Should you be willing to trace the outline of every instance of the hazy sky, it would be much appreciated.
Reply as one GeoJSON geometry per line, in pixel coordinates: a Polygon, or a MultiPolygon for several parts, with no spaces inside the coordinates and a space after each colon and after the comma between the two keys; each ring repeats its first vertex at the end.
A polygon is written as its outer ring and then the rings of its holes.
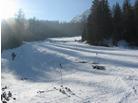
{"type": "MultiPolygon", "coordinates": [[[[93,0],[18,0],[18,8],[22,8],[23,12],[24,11],[26,18],[30,18],[35,17],[38,19],[53,20],[65,21],[69,21],[75,16],[80,14],[91,7],[92,1],[93,0]]],[[[110,5],[114,4],[117,1],[119,1],[121,4],[123,1],[124,0],[109,0],[110,5]]],[[[136,0],[131,0],[134,1],[136,0]]]]}

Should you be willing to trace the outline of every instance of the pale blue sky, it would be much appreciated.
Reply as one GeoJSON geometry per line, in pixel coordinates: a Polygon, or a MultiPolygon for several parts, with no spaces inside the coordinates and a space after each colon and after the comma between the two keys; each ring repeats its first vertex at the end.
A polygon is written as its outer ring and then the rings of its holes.
{"type": "MultiPolygon", "coordinates": [[[[26,18],[30,18],[35,17],[38,19],[53,20],[65,21],[69,21],[75,16],[80,14],[91,7],[92,1],[93,0],[17,0],[18,2],[18,8],[22,8],[23,12],[24,11],[26,18]]],[[[115,3],[117,1],[121,3],[124,1],[122,0],[109,0],[109,2],[111,5],[115,3]]],[[[134,1],[136,0],[132,0],[130,1],[134,1]]]]}

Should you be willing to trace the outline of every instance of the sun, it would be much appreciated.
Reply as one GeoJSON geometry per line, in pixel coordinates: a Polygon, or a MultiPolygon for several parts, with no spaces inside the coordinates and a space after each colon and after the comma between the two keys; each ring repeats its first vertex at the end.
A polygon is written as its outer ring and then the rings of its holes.
{"type": "Polygon", "coordinates": [[[0,19],[6,19],[14,16],[16,12],[17,9],[16,0],[0,0],[0,19]]]}

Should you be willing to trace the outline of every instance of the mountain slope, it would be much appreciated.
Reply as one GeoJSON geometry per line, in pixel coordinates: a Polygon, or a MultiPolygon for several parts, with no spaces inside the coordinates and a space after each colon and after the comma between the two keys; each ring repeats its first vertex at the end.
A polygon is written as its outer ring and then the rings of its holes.
{"type": "Polygon", "coordinates": [[[85,11],[80,15],[76,16],[70,21],[75,23],[78,22],[86,21],[90,13],[90,9],[89,9],[85,11]]]}

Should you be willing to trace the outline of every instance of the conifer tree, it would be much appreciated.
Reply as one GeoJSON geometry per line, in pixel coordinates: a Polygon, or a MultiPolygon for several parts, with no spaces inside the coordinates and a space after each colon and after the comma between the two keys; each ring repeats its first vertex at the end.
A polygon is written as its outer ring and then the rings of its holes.
{"type": "Polygon", "coordinates": [[[138,0],[136,0],[134,7],[135,15],[135,21],[136,31],[135,42],[138,47],[138,0]]]}
{"type": "Polygon", "coordinates": [[[112,17],[111,12],[109,7],[108,0],[102,0],[103,4],[103,10],[102,8],[103,12],[102,10],[103,18],[102,16],[103,20],[102,23],[103,21],[103,30],[104,32],[103,33],[104,37],[102,38],[107,39],[111,38],[112,32],[112,28],[113,30],[112,25],[113,27],[112,22],[112,17]]]}
{"type": "Polygon", "coordinates": [[[103,45],[103,40],[106,39],[110,38],[112,33],[112,19],[111,14],[108,3],[108,0],[94,0],[93,3],[91,10],[91,13],[88,18],[87,29],[87,38],[86,38],[89,43],[96,45],[103,45]]]}
{"type": "Polygon", "coordinates": [[[97,39],[96,41],[96,34],[98,37],[98,33],[97,35],[95,31],[98,29],[96,29],[97,23],[98,22],[97,19],[98,15],[97,11],[99,3],[99,1],[98,0],[94,0],[93,3],[92,7],[91,8],[91,12],[88,18],[87,25],[87,31],[86,38],[87,42],[95,44],[93,43],[96,43],[97,39]]]}
{"type": "Polygon", "coordinates": [[[136,29],[135,28],[135,22],[134,15],[134,11],[129,1],[130,0],[125,0],[123,6],[123,28],[124,26],[123,31],[123,38],[132,45],[134,44],[134,38],[136,29]]]}
{"type": "Polygon", "coordinates": [[[119,4],[120,3],[116,3],[113,7],[113,29],[114,27],[112,39],[113,39],[113,44],[116,45],[117,45],[117,42],[122,39],[123,39],[122,34],[122,28],[123,30],[122,22],[123,18],[122,17],[122,13],[121,8],[119,4]]]}

